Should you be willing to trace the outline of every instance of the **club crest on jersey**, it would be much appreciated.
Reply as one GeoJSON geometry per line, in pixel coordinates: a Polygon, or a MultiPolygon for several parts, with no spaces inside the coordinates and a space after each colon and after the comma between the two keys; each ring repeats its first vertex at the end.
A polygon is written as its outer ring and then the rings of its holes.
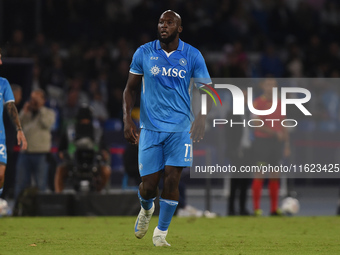
{"type": "Polygon", "coordinates": [[[158,74],[160,71],[159,67],[157,65],[153,66],[150,70],[151,74],[154,76],[158,75],[158,74]]]}
{"type": "Polygon", "coordinates": [[[187,65],[187,60],[183,58],[182,57],[179,61],[179,63],[182,67],[183,66],[187,65]]]}

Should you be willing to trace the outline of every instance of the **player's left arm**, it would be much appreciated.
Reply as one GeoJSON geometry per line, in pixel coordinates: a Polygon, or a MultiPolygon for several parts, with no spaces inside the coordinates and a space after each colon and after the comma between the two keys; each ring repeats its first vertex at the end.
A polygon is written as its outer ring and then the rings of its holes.
{"type": "Polygon", "coordinates": [[[22,128],[19,118],[18,112],[16,107],[13,101],[9,101],[11,102],[6,103],[6,108],[8,112],[9,116],[13,123],[16,128],[17,132],[17,137],[18,145],[22,147],[23,150],[27,149],[27,142],[24,134],[22,128]]]}
{"type": "MultiPolygon", "coordinates": [[[[189,133],[191,134],[191,138],[193,141],[194,142],[199,142],[203,139],[205,131],[206,115],[202,115],[201,110],[200,110],[198,114],[195,116],[195,120],[193,122],[189,133]]],[[[213,101],[212,100],[210,96],[207,96],[207,115],[211,109],[213,101]]],[[[201,94],[206,94],[204,91],[200,90],[199,90],[201,94]]]]}
{"type": "MultiPolygon", "coordinates": [[[[196,57],[194,67],[194,72],[193,77],[196,81],[196,86],[198,86],[201,88],[205,86],[204,84],[207,83],[211,84],[211,81],[209,73],[207,69],[205,61],[201,53],[199,52],[196,57]]],[[[198,142],[203,139],[205,131],[206,115],[203,115],[201,111],[195,116],[195,120],[192,124],[190,131],[191,136],[190,136],[193,141],[194,142],[198,142]]],[[[209,95],[208,97],[207,95],[207,112],[208,114],[212,106],[212,100],[209,95]]],[[[199,92],[204,94],[206,93],[204,90],[200,89],[199,92]]]]}

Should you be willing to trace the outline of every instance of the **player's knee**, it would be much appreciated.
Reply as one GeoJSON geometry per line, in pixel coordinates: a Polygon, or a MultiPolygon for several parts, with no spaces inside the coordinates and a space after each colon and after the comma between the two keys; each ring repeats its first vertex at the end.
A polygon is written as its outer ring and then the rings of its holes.
{"type": "Polygon", "coordinates": [[[147,197],[154,197],[157,192],[157,184],[150,182],[142,182],[140,186],[141,186],[142,190],[146,196],[147,197]]]}
{"type": "Polygon", "coordinates": [[[164,189],[167,189],[169,193],[170,192],[173,192],[178,190],[179,182],[179,180],[177,176],[174,176],[170,175],[169,177],[168,175],[166,179],[165,177],[164,184],[164,189]]]}

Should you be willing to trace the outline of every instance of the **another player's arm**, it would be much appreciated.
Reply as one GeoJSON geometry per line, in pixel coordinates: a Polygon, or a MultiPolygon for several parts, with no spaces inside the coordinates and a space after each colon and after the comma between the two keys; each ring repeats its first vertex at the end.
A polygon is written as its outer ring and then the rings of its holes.
{"type": "Polygon", "coordinates": [[[13,123],[16,128],[17,132],[17,137],[18,145],[21,145],[22,149],[24,149],[24,151],[27,147],[27,142],[24,134],[22,128],[19,118],[17,109],[13,101],[6,103],[6,106],[9,116],[13,123]]]}
{"type": "Polygon", "coordinates": [[[138,142],[138,133],[137,128],[132,119],[131,114],[133,108],[135,104],[136,98],[136,96],[140,88],[141,81],[142,77],[142,75],[138,75],[131,73],[129,73],[128,81],[127,82],[126,87],[123,94],[123,111],[124,131],[124,135],[128,142],[132,143],[133,144],[137,144],[138,142]]]}
{"type": "MultiPolygon", "coordinates": [[[[201,110],[195,117],[195,119],[192,125],[189,133],[191,134],[191,138],[193,141],[194,142],[198,142],[203,139],[205,131],[205,127],[206,117],[208,115],[202,115],[201,110]]],[[[213,101],[212,100],[210,96],[207,96],[207,114],[211,110],[213,101]]],[[[199,90],[201,94],[205,94],[205,92],[201,90],[199,90]]]]}

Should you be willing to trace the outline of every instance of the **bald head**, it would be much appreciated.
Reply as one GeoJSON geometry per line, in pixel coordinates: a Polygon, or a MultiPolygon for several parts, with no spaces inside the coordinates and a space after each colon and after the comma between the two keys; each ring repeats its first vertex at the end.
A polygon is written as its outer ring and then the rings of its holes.
{"type": "Polygon", "coordinates": [[[171,10],[167,10],[165,11],[161,14],[161,18],[164,14],[168,14],[174,16],[177,22],[178,22],[178,26],[181,26],[182,25],[182,21],[181,16],[177,13],[171,10]]]}

